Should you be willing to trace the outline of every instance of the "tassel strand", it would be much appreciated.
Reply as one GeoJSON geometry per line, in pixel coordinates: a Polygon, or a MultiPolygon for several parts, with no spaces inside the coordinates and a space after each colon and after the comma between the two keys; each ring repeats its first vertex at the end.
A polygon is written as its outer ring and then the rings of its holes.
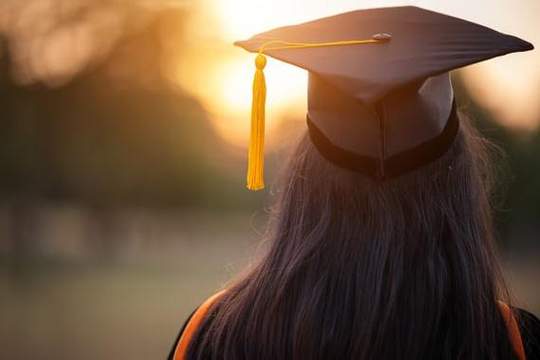
{"type": "Polygon", "coordinates": [[[265,76],[263,71],[266,65],[267,60],[264,54],[259,53],[255,60],[256,70],[253,82],[252,112],[251,117],[251,132],[248,156],[247,188],[255,191],[264,189],[264,148],[265,126],[265,113],[266,87],[265,76]]]}

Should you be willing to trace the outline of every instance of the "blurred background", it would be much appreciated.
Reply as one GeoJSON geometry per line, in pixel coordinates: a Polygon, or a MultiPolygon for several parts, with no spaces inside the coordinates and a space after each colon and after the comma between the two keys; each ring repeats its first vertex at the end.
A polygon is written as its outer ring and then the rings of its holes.
{"type": "MultiPolygon", "coordinates": [[[[232,46],[232,42],[268,28],[360,8],[412,4],[472,20],[522,37],[540,46],[540,3],[536,0],[414,1],[301,0],[0,0],[0,359],[164,359],[185,317],[203,300],[235,275],[249,260],[260,242],[268,207],[273,201],[272,183],[282,160],[304,129],[307,73],[271,60],[267,69],[268,88],[267,165],[269,189],[263,192],[247,192],[244,181],[254,57],[232,46]]],[[[540,314],[540,52],[532,51],[474,65],[453,74],[459,100],[484,133],[506,152],[498,161],[500,184],[496,199],[499,239],[506,276],[518,304],[540,314]]]]}

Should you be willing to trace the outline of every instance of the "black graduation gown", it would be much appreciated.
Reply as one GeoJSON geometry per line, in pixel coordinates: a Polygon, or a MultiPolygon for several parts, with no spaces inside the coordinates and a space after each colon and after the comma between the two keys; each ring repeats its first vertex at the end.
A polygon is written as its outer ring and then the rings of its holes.
{"type": "MultiPolygon", "coordinates": [[[[519,319],[519,327],[525,351],[526,359],[529,360],[540,360],[540,319],[533,314],[523,309],[517,308],[517,312],[519,319]]],[[[197,309],[195,309],[186,320],[180,330],[169,353],[168,360],[173,360],[174,353],[178,342],[187,324],[197,309]]]]}

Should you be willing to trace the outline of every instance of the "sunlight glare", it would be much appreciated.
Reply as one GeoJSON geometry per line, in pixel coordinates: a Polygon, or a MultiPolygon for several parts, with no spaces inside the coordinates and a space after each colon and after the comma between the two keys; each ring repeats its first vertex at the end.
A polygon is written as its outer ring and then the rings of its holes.
{"type": "Polygon", "coordinates": [[[536,66],[536,58],[529,56],[508,56],[470,66],[463,70],[467,80],[466,85],[474,100],[491,111],[502,124],[524,130],[534,130],[538,125],[538,116],[540,108],[537,101],[527,100],[537,98],[540,94],[537,81],[530,80],[540,78],[540,68],[536,66]],[[518,71],[513,69],[528,69],[528,71],[518,71]]]}
{"type": "MultiPolygon", "coordinates": [[[[214,113],[214,122],[221,135],[227,140],[233,143],[245,142],[249,133],[251,104],[252,83],[254,68],[252,56],[243,57],[243,56],[223,65],[217,72],[224,75],[219,78],[218,91],[220,95],[221,104],[218,112],[214,113]]],[[[307,85],[307,76],[306,72],[274,60],[269,60],[265,72],[272,75],[267,76],[267,100],[266,105],[267,121],[266,128],[269,133],[280,124],[281,119],[293,109],[298,109],[304,102],[307,85]]]]}
{"type": "MultiPolygon", "coordinates": [[[[203,96],[203,100],[212,114],[213,123],[222,137],[234,144],[245,143],[249,135],[253,75],[255,70],[254,61],[255,56],[241,49],[232,47],[227,61],[210,64],[212,69],[205,74],[209,79],[208,83],[216,90],[211,98],[203,96]]],[[[270,2],[266,0],[208,0],[212,5],[211,9],[219,27],[221,40],[230,43],[242,39],[246,39],[259,32],[275,27],[306,20],[307,12],[300,9],[297,2],[286,0],[275,0],[270,2]]],[[[301,69],[269,58],[265,72],[267,84],[266,129],[269,134],[287,117],[305,110],[305,101],[307,90],[307,73],[301,69]]],[[[322,8],[315,5],[312,10],[322,8]]]]}

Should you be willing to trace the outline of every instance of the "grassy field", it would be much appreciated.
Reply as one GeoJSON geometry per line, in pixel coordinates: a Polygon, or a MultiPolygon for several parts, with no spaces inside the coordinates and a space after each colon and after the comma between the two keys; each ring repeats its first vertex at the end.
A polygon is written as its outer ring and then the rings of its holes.
{"type": "MultiPolygon", "coordinates": [[[[17,264],[8,258],[3,258],[0,263],[0,358],[12,360],[79,359],[129,359],[133,360],[165,359],[174,338],[185,317],[206,297],[218,289],[244,266],[256,249],[260,237],[251,215],[237,215],[211,219],[191,217],[169,223],[136,228],[143,240],[110,258],[98,256],[82,257],[43,256],[17,264]]],[[[540,274],[538,255],[525,257],[515,255],[507,257],[506,266],[508,277],[520,304],[540,314],[540,294],[537,285],[540,274]]]]}

